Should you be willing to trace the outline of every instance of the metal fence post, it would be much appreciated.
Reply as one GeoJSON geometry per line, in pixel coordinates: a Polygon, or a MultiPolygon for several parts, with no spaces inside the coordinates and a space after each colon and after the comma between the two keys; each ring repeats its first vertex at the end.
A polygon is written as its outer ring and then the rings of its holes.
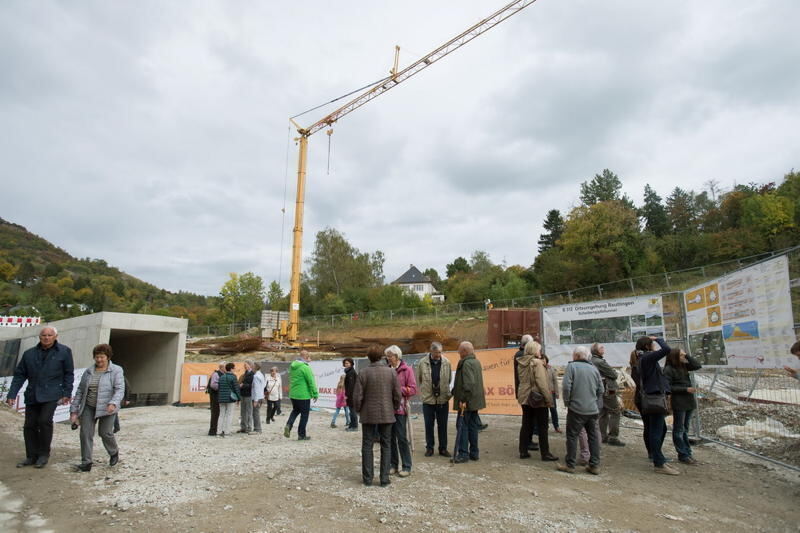
{"type": "Polygon", "coordinates": [[[755,378],[751,387],[748,393],[748,400],[750,399],[760,378],[762,374],[763,370],[759,368],[755,378]]]}

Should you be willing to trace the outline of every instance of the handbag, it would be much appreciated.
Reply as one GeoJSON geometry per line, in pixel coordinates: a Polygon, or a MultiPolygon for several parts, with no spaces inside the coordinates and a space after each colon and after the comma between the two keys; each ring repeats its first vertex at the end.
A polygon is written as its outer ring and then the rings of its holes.
{"type": "Polygon", "coordinates": [[[666,415],[668,411],[666,396],[663,392],[658,392],[656,393],[641,393],[641,399],[642,413],[645,414],[666,415]]]}
{"type": "Polygon", "coordinates": [[[544,397],[537,389],[532,389],[526,401],[525,405],[533,408],[537,408],[546,407],[546,402],[544,397]]]}
{"type": "Polygon", "coordinates": [[[230,393],[230,399],[234,402],[238,402],[240,399],[236,392],[232,391],[230,393]]]}

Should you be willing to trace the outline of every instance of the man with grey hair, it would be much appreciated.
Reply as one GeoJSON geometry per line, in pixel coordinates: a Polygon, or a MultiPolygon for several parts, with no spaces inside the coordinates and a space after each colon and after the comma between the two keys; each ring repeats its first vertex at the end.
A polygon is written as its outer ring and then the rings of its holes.
{"type": "Polygon", "coordinates": [[[13,406],[20,388],[27,380],[28,384],[25,393],[25,418],[23,430],[27,458],[16,466],[23,467],[32,465],[36,468],[43,468],[49,461],[53,431],[53,417],[58,404],[66,405],[70,403],[74,382],[74,364],[71,348],[57,342],[58,333],[55,327],[47,326],[40,331],[38,344],[25,351],[15,371],[6,399],[9,406],[13,406]]]}
{"type": "Polygon", "coordinates": [[[457,423],[458,440],[456,457],[451,460],[455,463],[463,463],[469,460],[479,461],[478,432],[478,411],[486,406],[482,375],[482,368],[474,353],[474,347],[471,342],[465,341],[459,345],[458,351],[460,358],[456,371],[453,392],[454,404],[464,416],[459,416],[457,423]]]}
{"type": "Polygon", "coordinates": [[[614,446],[626,446],[619,438],[619,431],[621,408],[618,396],[617,372],[608,363],[604,358],[605,350],[604,345],[596,342],[591,347],[591,361],[601,375],[604,387],[603,403],[598,421],[602,442],[614,446]]]}
{"type": "Polygon", "coordinates": [[[434,452],[434,421],[437,427],[438,441],[438,452],[441,457],[452,457],[447,448],[447,427],[449,410],[451,366],[449,360],[442,356],[443,346],[438,342],[433,342],[430,347],[430,352],[419,361],[416,370],[416,377],[419,391],[422,401],[423,414],[425,427],[426,457],[432,456],[434,452]]]}
{"type": "Polygon", "coordinates": [[[567,409],[566,448],[566,459],[564,464],[556,467],[560,471],[574,474],[578,436],[582,428],[586,430],[589,443],[590,459],[586,471],[595,475],[599,475],[600,451],[600,445],[598,437],[597,421],[602,404],[604,390],[600,373],[590,361],[589,350],[584,346],[577,346],[573,353],[573,361],[568,364],[564,376],[562,386],[562,398],[567,409]]]}

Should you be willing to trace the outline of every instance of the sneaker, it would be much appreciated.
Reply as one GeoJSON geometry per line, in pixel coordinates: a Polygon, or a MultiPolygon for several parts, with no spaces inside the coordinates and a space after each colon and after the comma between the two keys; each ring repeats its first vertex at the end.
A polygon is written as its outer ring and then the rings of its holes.
{"type": "Polygon", "coordinates": [[[331,423],[330,426],[331,428],[335,428],[337,427],[335,423],[331,423]]]}
{"type": "Polygon", "coordinates": [[[680,462],[684,464],[692,465],[696,465],[699,464],[697,460],[690,456],[690,457],[679,459],[680,462]]]}
{"type": "Polygon", "coordinates": [[[359,428],[349,427],[344,430],[347,432],[357,432],[359,428]]]}
{"type": "Polygon", "coordinates": [[[445,450],[440,450],[439,453],[440,456],[447,457],[451,457],[451,453],[449,451],[445,450]]]}
{"type": "Polygon", "coordinates": [[[531,457],[531,454],[526,452],[524,453],[520,453],[519,457],[521,458],[519,459],[526,459],[531,457]]]}
{"type": "Polygon", "coordinates": [[[572,474],[575,473],[575,468],[564,464],[558,464],[557,466],[557,470],[563,472],[572,474]]]}
{"type": "Polygon", "coordinates": [[[289,438],[290,436],[291,429],[289,426],[285,426],[284,431],[283,433],[284,437],[289,438]]]}
{"type": "Polygon", "coordinates": [[[425,457],[429,457],[433,456],[433,452],[434,453],[432,449],[427,449],[425,452],[425,457]]]}
{"type": "Polygon", "coordinates": [[[218,434],[219,437],[224,438],[225,436],[225,432],[222,432],[218,434]]]}
{"type": "Polygon", "coordinates": [[[307,435],[306,436],[298,437],[298,440],[301,441],[306,441],[311,440],[311,437],[307,435]]]}
{"type": "Polygon", "coordinates": [[[459,456],[452,459],[451,460],[452,463],[458,464],[465,463],[469,461],[468,457],[464,456],[459,456]]]}
{"type": "Polygon", "coordinates": [[[404,478],[410,476],[410,472],[408,471],[402,470],[397,473],[398,477],[404,478]]]}
{"type": "Polygon", "coordinates": [[[665,464],[659,467],[657,466],[653,468],[656,473],[668,475],[678,475],[681,473],[676,469],[667,464],[665,464]]]}
{"type": "Polygon", "coordinates": [[[397,474],[397,469],[395,468],[391,468],[389,471],[389,475],[393,475],[397,474]]]}
{"type": "Polygon", "coordinates": [[[608,439],[607,443],[609,446],[624,447],[626,444],[618,439],[608,439]]]}
{"type": "Polygon", "coordinates": [[[590,465],[585,468],[586,472],[587,472],[594,475],[598,475],[600,474],[600,470],[598,466],[594,466],[590,465]]]}
{"type": "Polygon", "coordinates": [[[34,468],[40,469],[44,467],[44,466],[48,464],[49,457],[47,456],[39,456],[36,461],[34,465],[33,464],[34,468]]]}
{"type": "Polygon", "coordinates": [[[381,487],[386,487],[391,484],[391,481],[387,479],[387,480],[379,482],[381,487]]]}

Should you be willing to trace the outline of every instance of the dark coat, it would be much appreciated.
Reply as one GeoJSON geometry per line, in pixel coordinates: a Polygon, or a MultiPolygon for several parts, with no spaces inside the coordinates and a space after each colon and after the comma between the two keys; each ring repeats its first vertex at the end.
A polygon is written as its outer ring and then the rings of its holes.
{"type": "Polygon", "coordinates": [[[347,406],[350,408],[354,408],[354,400],[355,388],[358,375],[354,367],[351,366],[345,370],[345,383],[344,383],[347,406]]]}
{"type": "Polygon", "coordinates": [[[605,393],[610,395],[615,394],[618,388],[617,378],[618,376],[616,372],[602,356],[592,354],[591,358],[591,362],[598,370],[603,380],[605,391],[605,393]]]}
{"type": "Polygon", "coordinates": [[[25,393],[25,404],[45,403],[71,397],[74,383],[74,366],[72,353],[70,348],[56,341],[49,349],[43,349],[40,343],[25,351],[15,370],[11,385],[6,398],[14,400],[26,379],[28,383],[25,393]]]}
{"type": "Polygon", "coordinates": [[[395,411],[400,407],[401,397],[399,384],[396,373],[393,368],[386,366],[382,361],[372,363],[358,374],[354,394],[354,408],[360,415],[362,424],[389,424],[395,422],[395,411]]]}
{"type": "Polygon", "coordinates": [[[641,391],[647,394],[653,394],[659,392],[669,394],[670,391],[669,384],[663,374],[660,366],[659,361],[668,355],[671,349],[661,337],[655,340],[661,348],[656,351],[646,352],[641,355],[638,362],[639,374],[639,382],[637,382],[637,388],[641,391]]]}
{"type": "Polygon", "coordinates": [[[673,411],[688,411],[698,408],[694,394],[687,392],[688,388],[693,387],[689,372],[702,368],[702,365],[694,358],[687,355],[688,362],[685,368],[666,365],[663,371],[664,375],[669,382],[671,391],[671,404],[673,411]]]}
{"type": "Polygon", "coordinates": [[[460,402],[466,402],[468,411],[476,411],[486,407],[485,394],[482,376],[482,368],[480,363],[473,353],[459,361],[455,376],[453,392],[454,406],[457,410],[460,402]]]}
{"type": "Polygon", "coordinates": [[[242,397],[252,397],[252,387],[254,376],[254,371],[248,369],[243,375],[242,381],[240,385],[240,393],[242,397]]]}
{"type": "Polygon", "coordinates": [[[233,373],[227,372],[219,377],[219,403],[233,403],[237,401],[231,398],[231,393],[233,392],[240,396],[240,388],[236,377],[233,373]]]}

